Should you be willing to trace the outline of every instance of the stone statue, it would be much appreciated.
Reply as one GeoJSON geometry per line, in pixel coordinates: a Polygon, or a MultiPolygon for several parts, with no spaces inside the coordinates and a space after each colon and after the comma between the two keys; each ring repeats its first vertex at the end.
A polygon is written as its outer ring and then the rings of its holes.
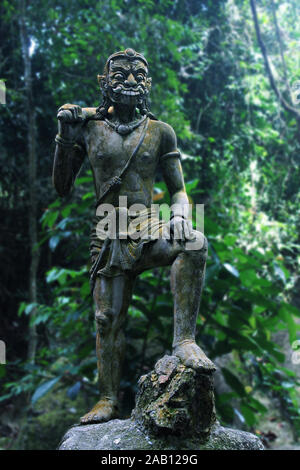
{"type": "MultiPolygon", "coordinates": [[[[81,424],[100,423],[118,417],[118,392],[125,342],[123,331],[136,277],[145,270],[160,266],[171,265],[171,288],[174,299],[174,326],[173,353],[184,365],[203,372],[212,373],[216,368],[195,342],[195,329],[204,277],[207,252],[207,241],[203,235],[193,229],[186,209],[189,203],[185,188],[181,164],[180,153],[177,148],[176,135],[169,125],[156,119],[149,109],[148,96],[151,86],[146,58],[132,49],[125,49],[110,56],[106,62],[103,75],[98,78],[103,97],[101,105],[97,108],[84,108],[71,104],[62,105],[58,113],[58,128],[53,173],[53,182],[59,195],[64,196],[68,194],[80,169],[86,154],[89,158],[94,178],[97,211],[91,235],[91,284],[96,310],[95,315],[97,334],[96,345],[98,364],[100,399],[90,412],[81,418],[81,424]],[[117,237],[113,239],[100,237],[96,228],[105,215],[97,209],[103,204],[112,206],[117,213],[123,209],[119,203],[122,198],[127,197],[127,207],[138,204],[147,209],[142,211],[143,221],[137,229],[155,229],[159,237],[141,238],[125,236],[121,227],[117,227],[117,237]],[[153,185],[158,166],[160,167],[171,198],[172,208],[169,231],[165,231],[167,225],[154,217],[151,209],[153,185]],[[186,240],[197,243],[202,240],[201,249],[186,249],[186,240]],[[175,239],[174,232],[180,229],[186,239],[175,239]],[[164,236],[168,232],[171,237],[164,236]]],[[[136,216],[127,210],[126,215],[129,221],[134,222],[136,216]]]]}

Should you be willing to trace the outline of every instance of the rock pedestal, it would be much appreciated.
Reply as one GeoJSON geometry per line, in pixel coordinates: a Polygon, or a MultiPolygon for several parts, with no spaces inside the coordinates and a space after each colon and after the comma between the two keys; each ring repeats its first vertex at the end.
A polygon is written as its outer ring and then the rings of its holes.
{"type": "Polygon", "coordinates": [[[185,450],[211,450],[215,449],[232,450],[264,450],[261,440],[254,435],[249,433],[231,429],[223,428],[216,420],[213,387],[213,378],[211,372],[196,371],[183,365],[176,356],[165,356],[156,363],[154,370],[141,377],[139,381],[135,407],[129,420],[112,420],[106,423],[76,426],[72,427],[65,435],[59,448],[61,450],[185,450]]]}
{"type": "Polygon", "coordinates": [[[136,406],[132,413],[132,417],[140,427],[144,428],[151,434],[158,436],[172,435],[190,437],[194,435],[207,436],[216,420],[215,411],[213,385],[213,378],[211,373],[204,373],[198,372],[181,364],[178,358],[174,356],[165,356],[157,362],[153,371],[141,377],[138,384],[138,391],[136,399],[136,406]]]}

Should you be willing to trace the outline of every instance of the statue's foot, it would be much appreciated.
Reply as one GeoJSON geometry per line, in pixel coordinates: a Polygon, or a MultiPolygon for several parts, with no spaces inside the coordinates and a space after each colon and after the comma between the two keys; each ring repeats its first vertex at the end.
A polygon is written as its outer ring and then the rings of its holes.
{"type": "Polygon", "coordinates": [[[116,405],[114,401],[107,398],[104,398],[97,402],[90,412],[89,412],[80,418],[80,424],[91,424],[105,422],[118,417],[118,410],[116,405]]]}
{"type": "Polygon", "coordinates": [[[205,354],[199,346],[192,340],[185,340],[176,344],[173,349],[173,355],[177,356],[185,366],[198,370],[205,372],[213,372],[216,370],[216,366],[213,363],[205,354]]]}

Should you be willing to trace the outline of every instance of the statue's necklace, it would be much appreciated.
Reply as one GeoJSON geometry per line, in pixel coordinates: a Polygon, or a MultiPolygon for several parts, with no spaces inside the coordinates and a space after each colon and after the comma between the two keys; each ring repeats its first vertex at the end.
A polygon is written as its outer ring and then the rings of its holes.
{"type": "Polygon", "coordinates": [[[138,127],[144,122],[147,117],[147,115],[144,115],[140,120],[134,123],[122,124],[116,124],[112,122],[107,119],[105,119],[105,122],[118,133],[122,135],[125,135],[130,133],[138,127]]]}

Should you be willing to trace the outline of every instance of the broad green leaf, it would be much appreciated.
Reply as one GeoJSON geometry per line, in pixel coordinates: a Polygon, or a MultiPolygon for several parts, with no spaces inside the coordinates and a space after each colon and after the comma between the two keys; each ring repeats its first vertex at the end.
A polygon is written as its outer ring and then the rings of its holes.
{"type": "Polygon", "coordinates": [[[51,390],[61,378],[61,376],[59,376],[55,378],[41,384],[35,391],[31,399],[31,403],[34,404],[43,396],[51,390]]]}

